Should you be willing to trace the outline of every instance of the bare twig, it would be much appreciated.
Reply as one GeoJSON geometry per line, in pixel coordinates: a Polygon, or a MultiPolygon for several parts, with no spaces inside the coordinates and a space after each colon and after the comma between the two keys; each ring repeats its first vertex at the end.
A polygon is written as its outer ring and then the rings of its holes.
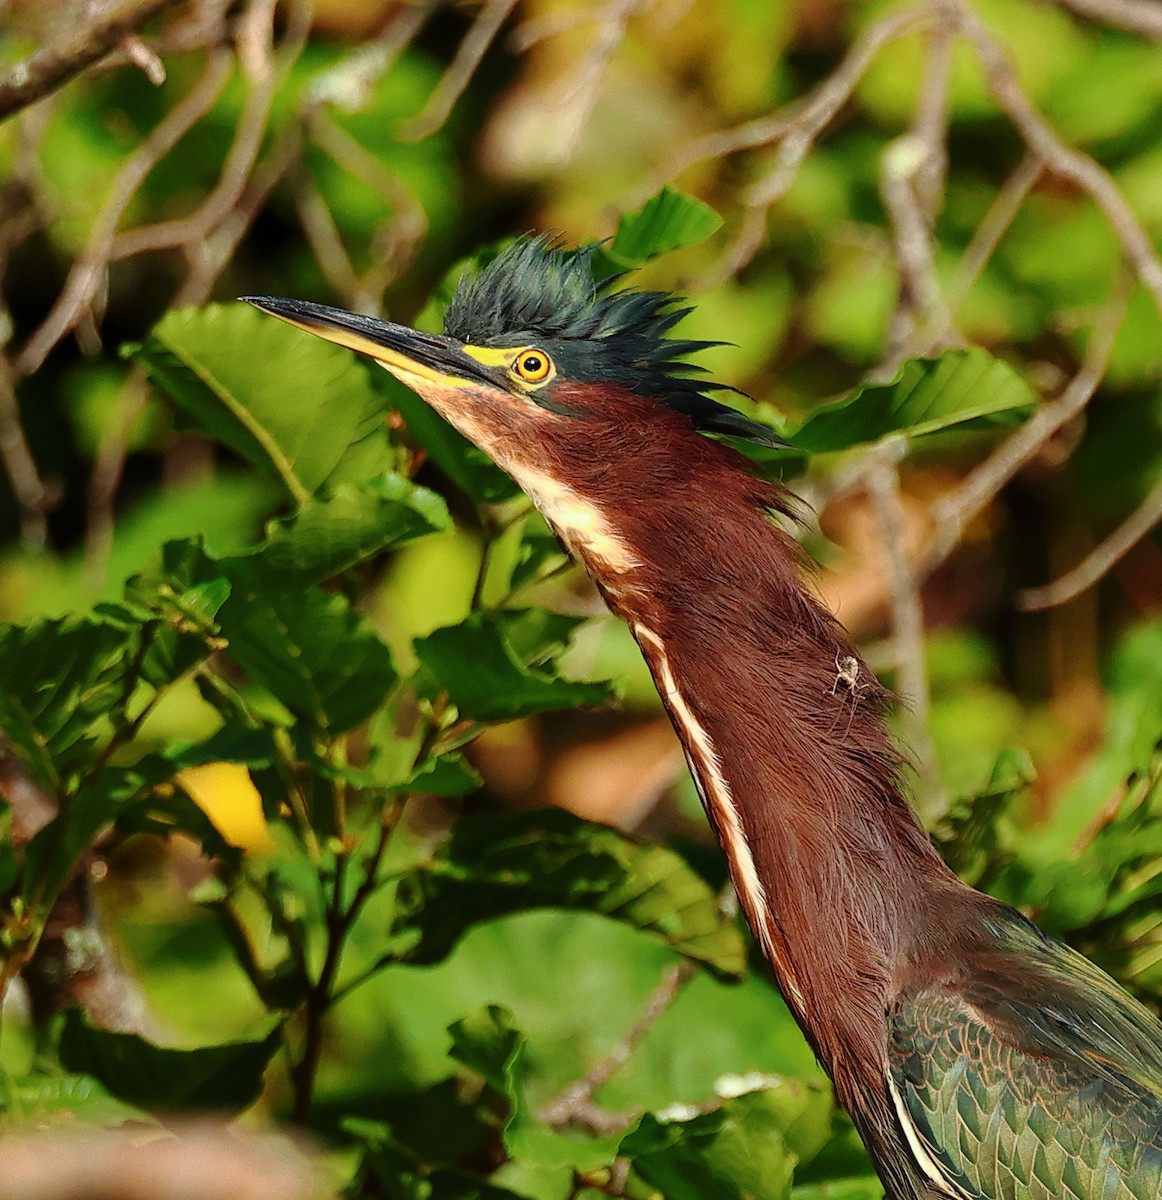
{"type": "Polygon", "coordinates": [[[596,1092],[625,1065],[646,1035],[674,1002],[696,970],[688,960],[665,967],[659,983],[648,999],[642,1013],[617,1045],[591,1068],[582,1079],[576,1081],[541,1107],[537,1118],[555,1128],[580,1126],[600,1135],[624,1131],[637,1115],[612,1113],[595,1104],[593,1098],[596,1092]]]}
{"type": "Polygon", "coordinates": [[[418,141],[439,130],[448,118],[503,24],[516,4],[516,0],[487,0],[470,29],[463,39],[451,64],[440,80],[422,111],[403,125],[400,132],[405,139],[418,141]]]}
{"type": "Polygon", "coordinates": [[[957,312],[989,262],[1044,169],[1042,161],[1033,153],[1026,153],[1018,165],[1002,184],[985,216],[975,231],[947,290],[948,305],[953,315],[957,312]]]}
{"type": "MultiPolygon", "coordinates": [[[[954,341],[951,315],[944,299],[936,271],[936,254],[933,231],[943,198],[947,156],[946,146],[953,29],[946,17],[935,24],[927,35],[929,54],[917,110],[909,131],[891,143],[881,161],[881,192],[892,224],[895,255],[899,271],[899,292],[889,337],[889,347],[878,374],[891,379],[906,358],[927,354],[954,341]]],[[[942,6],[933,5],[934,13],[946,14],[942,6]]]]}
{"type": "Polygon", "coordinates": [[[586,52],[578,57],[567,77],[554,84],[554,104],[558,113],[556,128],[557,138],[552,157],[558,164],[564,164],[572,158],[594,105],[601,80],[610,61],[624,40],[628,20],[655,0],[605,0],[604,4],[582,6],[595,27],[593,40],[586,52]]]}
{"type": "Polygon", "coordinates": [[[789,119],[776,113],[764,128],[752,122],[736,131],[731,149],[742,149],[777,140],[778,148],[772,168],[749,188],[745,196],[742,223],[720,260],[703,284],[709,288],[738,273],[754,259],[764,241],[768,212],[790,190],[809,151],[849,98],[879,52],[887,45],[933,20],[934,6],[923,4],[893,11],[868,26],[854,42],[839,65],[789,119]],[[758,141],[755,134],[767,133],[758,141]]]}
{"type": "Polygon", "coordinates": [[[1106,169],[1089,156],[1064,143],[1033,104],[1023,89],[1004,51],[992,34],[963,0],[947,0],[956,10],[959,27],[972,45],[994,98],[1030,148],[1053,174],[1072,182],[1090,197],[1106,218],[1122,245],[1125,254],[1162,314],[1162,263],[1147,233],[1106,169]]]}
{"type": "Polygon", "coordinates": [[[392,67],[405,47],[414,39],[434,10],[439,6],[440,0],[423,0],[401,5],[394,18],[378,38],[360,47],[313,81],[305,99],[307,109],[319,106],[332,106],[348,111],[360,111],[369,103],[376,84],[392,67]]]}
{"type": "Polygon", "coordinates": [[[1159,480],[1138,507],[1121,525],[1075,567],[1052,583],[1023,591],[1016,596],[1016,607],[1026,611],[1038,611],[1064,604],[1094,585],[1107,573],[1162,520],[1162,480],[1159,480]]]}
{"type": "Polygon", "coordinates": [[[927,821],[937,821],[948,809],[929,726],[930,692],[926,661],[923,613],[919,582],[907,557],[905,519],[897,467],[906,450],[906,442],[900,437],[883,442],[870,450],[865,471],[868,489],[879,522],[882,544],[889,568],[893,635],[899,690],[908,706],[909,740],[914,750],[920,787],[920,808],[927,821]]]}
{"type": "Polygon", "coordinates": [[[51,93],[115,49],[127,38],[139,31],[149,19],[166,8],[175,6],[178,0],[135,0],[118,6],[112,12],[104,11],[96,22],[70,31],[69,36],[60,42],[46,47],[14,66],[0,82],[0,121],[51,93]]]}
{"type": "Polygon", "coordinates": [[[1162,8],[1156,0],[1056,0],[1059,5],[1083,16],[1099,20],[1123,29],[1150,37],[1162,39],[1162,8]]]}
{"type": "Polygon", "coordinates": [[[253,169],[266,131],[276,82],[271,46],[275,0],[255,0],[246,11],[238,29],[237,42],[238,61],[247,84],[247,94],[231,147],[215,188],[196,210],[188,216],[141,227],[121,234],[115,239],[110,252],[110,260],[115,261],[149,251],[197,245],[228,216],[238,202],[253,169]]]}
{"type": "Polygon", "coordinates": [[[210,109],[220,94],[231,72],[231,55],[224,50],[210,53],[202,75],[178,104],[171,109],[121,167],[93,224],[85,249],[74,263],[67,280],[52,309],[18,355],[15,366],[20,376],[30,374],[39,368],[53,348],[78,322],[101,286],[113,252],[117,227],[137,192],[156,166],[210,109]]]}
{"type": "Polygon", "coordinates": [[[1128,304],[1130,288],[1130,279],[1123,276],[1091,333],[1083,363],[1057,400],[1044,404],[982,464],[934,507],[936,532],[920,574],[922,578],[941,563],[958,543],[966,527],[992,500],[1015,474],[1032,459],[1058,430],[1083,411],[1102,379],[1128,304]]]}
{"type": "Polygon", "coordinates": [[[46,510],[49,506],[49,494],[35,461],[21,421],[15,385],[15,373],[7,357],[0,353],[0,455],[20,511],[21,540],[29,548],[43,548],[47,540],[46,510]]]}

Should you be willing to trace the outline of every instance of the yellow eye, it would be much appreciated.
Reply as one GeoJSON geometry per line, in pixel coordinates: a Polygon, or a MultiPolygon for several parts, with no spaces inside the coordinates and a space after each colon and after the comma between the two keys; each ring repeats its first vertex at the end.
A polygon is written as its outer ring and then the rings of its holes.
{"type": "Polygon", "coordinates": [[[513,364],[513,372],[522,380],[529,383],[540,383],[546,380],[553,369],[551,361],[547,355],[538,350],[527,350],[521,352],[513,364]]]}

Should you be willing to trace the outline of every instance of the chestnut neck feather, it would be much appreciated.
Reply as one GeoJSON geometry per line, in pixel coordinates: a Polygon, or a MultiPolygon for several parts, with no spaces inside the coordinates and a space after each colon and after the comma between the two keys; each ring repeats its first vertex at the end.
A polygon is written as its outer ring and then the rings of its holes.
{"type": "MultiPolygon", "coordinates": [[[[853,1104],[866,1085],[849,1077],[854,1064],[875,1070],[884,1061],[885,1011],[896,982],[922,954],[912,931],[947,921],[969,893],[941,862],[900,789],[898,757],[884,724],[885,695],[836,621],[802,584],[803,554],[774,518],[789,517],[790,497],[780,486],[756,477],[742,455],[694,433],[682,418],[626,393],[608,419],[595,415],[585,446],[563,436],[543,445],[555,474],[598,505],[641,564],[625,573],[581,552],[613,610],[633,625],[717,824],[751,927],[769,955],[788,1001],[844,1099],[853,1104]],[[715,774],[724,782],[761,888],[748,891],[738,848],[706,794],[715,774]],[[691,720],[706,734],[701,746],[692,745],[691,720]]],[[[578,402],[593,398],[578,387],[578,402]]]]}

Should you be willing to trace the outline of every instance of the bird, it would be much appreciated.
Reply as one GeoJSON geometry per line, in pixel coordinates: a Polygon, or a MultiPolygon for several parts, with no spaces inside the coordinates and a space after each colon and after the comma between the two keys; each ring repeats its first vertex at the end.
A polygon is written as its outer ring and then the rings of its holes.
{"type": "Polygon", "coordinates": [[[782,994],[865,1144],[889,1200],[1158,1200],[1162,1195],[1162,1023],[1099,968],[1007,905],[966,885],[946,866],[908,802],[903,756],[885,723],[891,700],[813,586],[810,563],[794,534],[801,507],[788,489],[733,443],[781,444],[774,432],[716,398],[725,390],[689,359],[712,343],[678,337],[674,327],[693,310],[683,298],[600,272],[594,246],[574,248],[543,234],[521,236],[480,269],[466,271],[446,309],[443,336],[300,299],[243,297],[262,311],[374,359],[503,468],[527,494],[569,553],[588,571],[611,611],[628,623],[651,673],[725,856],[742,911],[782,994]]]}

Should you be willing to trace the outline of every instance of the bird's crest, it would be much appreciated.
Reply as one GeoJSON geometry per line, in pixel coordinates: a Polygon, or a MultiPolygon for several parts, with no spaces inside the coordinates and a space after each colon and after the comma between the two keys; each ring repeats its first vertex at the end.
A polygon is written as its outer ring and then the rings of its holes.
{"type": "Polygon", "coordinates": [[[553,356],[563,374],[579,381],[612,384],[651,398],[689,417],[695,428],[773,446],[787,445],[771,430],[712,398],[707,392],[738,389],[703,378],[706,369],[686,361],[688,355],[722,343],[669,337],[670,331],[693,309],[672,293],[618,288],[622,275],[594,278],[594,245],[574,250],[560,245],[551,233],[520,238],[478,271],[463,275],[445,315],[445,333],[463,342],[483,346],[515,346],[541,342],[553,356]]]}

